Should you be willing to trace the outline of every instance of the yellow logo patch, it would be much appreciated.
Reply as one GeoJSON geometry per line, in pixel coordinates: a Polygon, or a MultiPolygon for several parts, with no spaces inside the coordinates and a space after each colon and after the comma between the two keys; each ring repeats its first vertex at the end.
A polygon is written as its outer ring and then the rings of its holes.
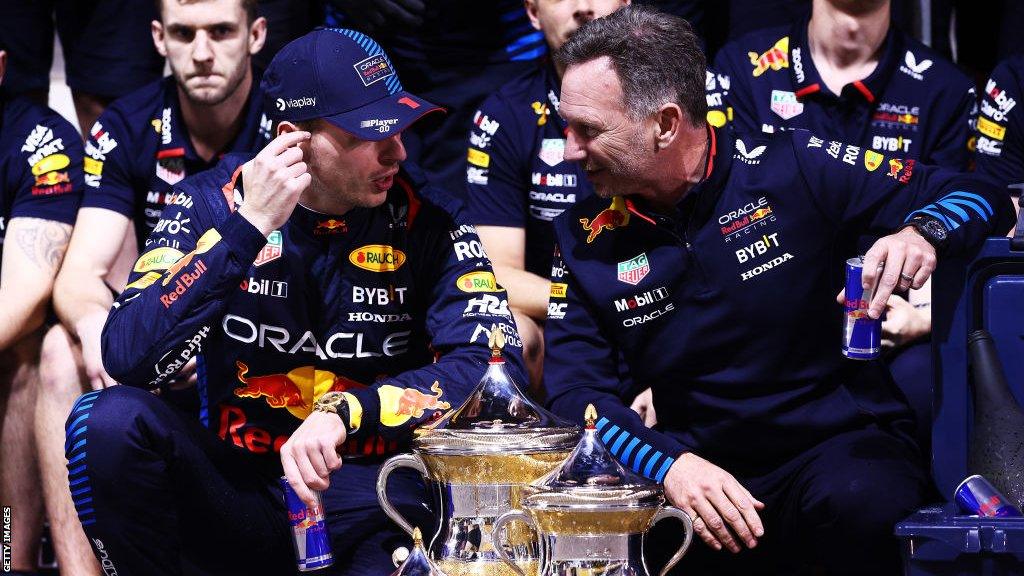
{"type": "Polygon", "coordinates": [[[374,272],[387,272],[394,271],[401,267],[406,260],[406,255],[403,251],[395,249],[388,245],[373,244],[363,246],[349,253],[349,261],[354,265],[362,269],[374,272]]]}

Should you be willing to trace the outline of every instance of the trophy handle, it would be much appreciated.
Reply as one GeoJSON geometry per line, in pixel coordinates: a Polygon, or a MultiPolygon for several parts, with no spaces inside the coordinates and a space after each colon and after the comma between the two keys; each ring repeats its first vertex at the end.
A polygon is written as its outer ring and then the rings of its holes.
{"type": "Polygon", "coordinates": [[[652,519],[651,526],[662,520],[668,518],[677,518],[683,523],[684,527],[685,535],[683,543],[675,553],[669,560],[664,568],[659,572],[659,576],[664,576],[680,561],[687,551],[691,543],[693,534],[693,530],[691,518],[684,512],[677,508],[670,506],[663,506],[652,519]]]}
{"type": "Polygon", "coordinates": [[[399,454],[385,461],[380,469],[376,486],[378,501],[386,515],[411,536],[413,532],[413,527],[389,502],[386,491],[388,477],[395,469],[404,467],[416,470],[426,479],[428,473],[423,461],[415,454],[399,454]]]}
{"type": "Polygon", "coordinates": [[[537,528],[532,518],[522,511],[518,510],[512,510],[498,517],[494,522],[492,526],[492,539],[496,554],[520,576],[526,576],[525,572],[520,568],[508,554],[505,549],[504,534],[502,530],[507,523],[517,520],[524,522],[528,525],[536,532],[537,528]]]}

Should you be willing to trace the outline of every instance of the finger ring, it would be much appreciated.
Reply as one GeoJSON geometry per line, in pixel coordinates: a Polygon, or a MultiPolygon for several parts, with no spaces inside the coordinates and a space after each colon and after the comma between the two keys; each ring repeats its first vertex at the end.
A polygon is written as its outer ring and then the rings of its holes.
{"type": "Polygon", "coordinates": [[[914,278],[913,276],[902,273],[901,272],[900,277],[900,278],[908,282],[913,282],[914,278]]]}

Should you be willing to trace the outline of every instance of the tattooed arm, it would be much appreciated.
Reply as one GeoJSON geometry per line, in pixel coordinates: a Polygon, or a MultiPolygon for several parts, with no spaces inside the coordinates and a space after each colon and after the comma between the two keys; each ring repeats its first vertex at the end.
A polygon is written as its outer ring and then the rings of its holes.
{"type": "Polygon", "coordinates": [[[6,232],[0,276],[0,351],[7,349],[18,340],[42,325],[55,279],[70,238],[71,226],[53,221],[36,218],[16,217],[9,221],[6,232]]]}

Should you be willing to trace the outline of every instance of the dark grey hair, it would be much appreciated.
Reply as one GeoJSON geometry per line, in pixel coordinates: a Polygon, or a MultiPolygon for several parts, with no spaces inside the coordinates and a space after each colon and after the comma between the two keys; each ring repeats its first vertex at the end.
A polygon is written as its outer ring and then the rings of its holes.
{"type": "Polygon", "coordinates": [[[602,18],[593,20],[580,27],[554,56],[565,68],[605,56],[610,58],[623,90],[625,107],[631,119],[638,120],[656,111],[665,103],[672,102],[680,106],[694,126],[704,126],[707,108],[705,93],[706,61],[698,38],[686,20],[640,5],[633,4],[602,18]]]}

